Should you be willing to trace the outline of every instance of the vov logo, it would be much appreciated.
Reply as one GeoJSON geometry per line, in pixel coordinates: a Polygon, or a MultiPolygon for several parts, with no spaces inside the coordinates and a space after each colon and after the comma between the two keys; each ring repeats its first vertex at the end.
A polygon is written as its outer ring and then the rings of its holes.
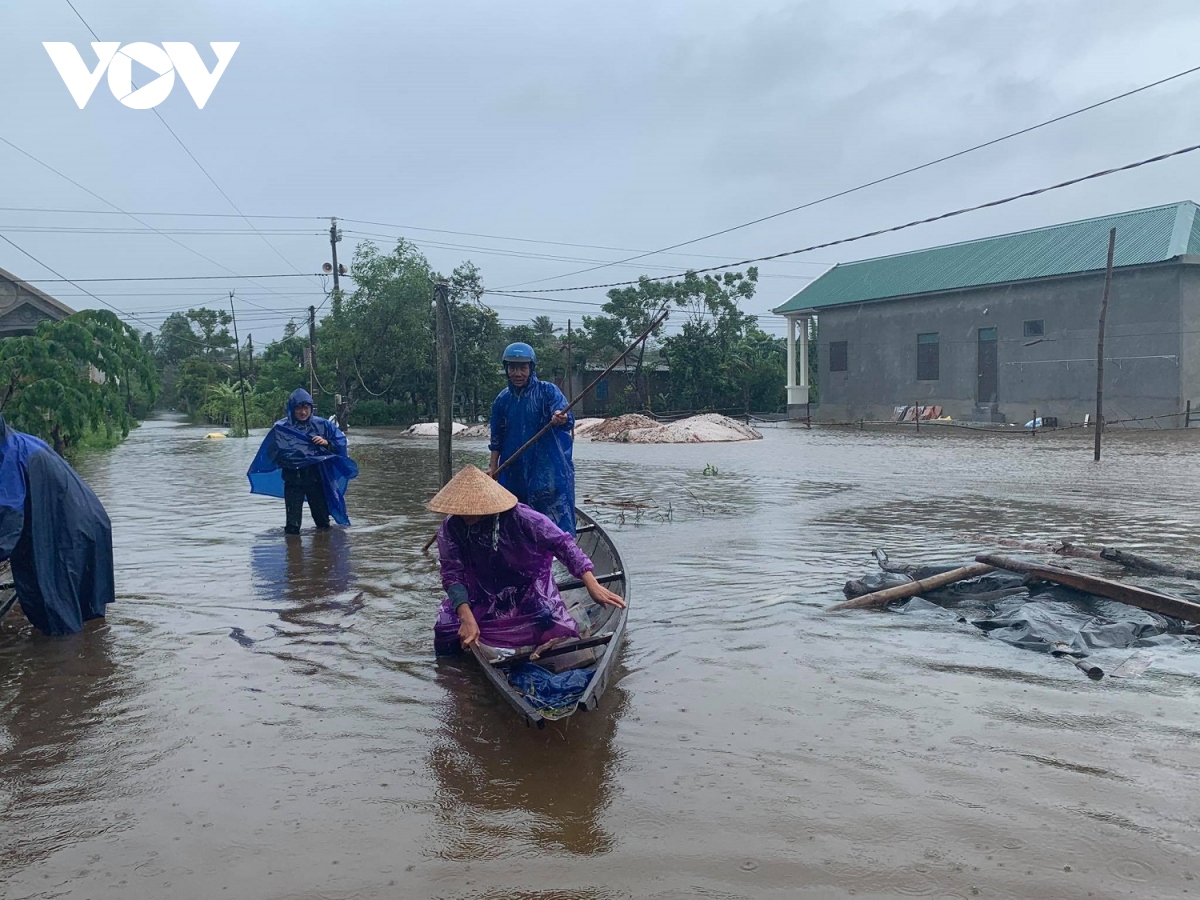
{"type": "Polygon", "coordinates": [[[72,42],[43,42],[43,45],[79,108],[84,109],[106,70],[110,91],[123,105],[135,109],[150,109],[164,101],[173,89],[177,72],[199,109],[203,109],[241,42],[209,42],[218,60],[211,73],[192,44],[184,42],[164,42],[161,46],[144,42],[136,42],[121,46],[119,42],[91,42],[98,61],[94,70],[90,71],[72,42]],[[133,84],[133,65],[134,61],[154,72],[158,77],[136,89],[133,84]]]}

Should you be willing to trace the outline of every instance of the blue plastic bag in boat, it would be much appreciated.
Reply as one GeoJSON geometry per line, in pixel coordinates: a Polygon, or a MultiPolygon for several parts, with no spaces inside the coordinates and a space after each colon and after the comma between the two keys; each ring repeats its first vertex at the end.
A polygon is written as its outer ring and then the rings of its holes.
{"type": "Polygon", "coordinates": [[[594,672],[588,670],[574,669],[555,674],[533,664],[526,663],[514,668],[508,678],[510,684],[524,695],[531,705],[540,709],[556,709],[568,706],[578,701],[586,689],[594,672]]]}

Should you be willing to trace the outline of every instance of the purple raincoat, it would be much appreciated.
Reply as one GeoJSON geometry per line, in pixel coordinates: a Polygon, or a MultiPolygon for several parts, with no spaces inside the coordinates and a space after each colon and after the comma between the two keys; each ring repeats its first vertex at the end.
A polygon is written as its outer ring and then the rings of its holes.
{"type": "Polygon", "coordinates": [[[571,538],[544,515],[521,503],[511,511],[483,518],[471,527],[459,516],[449,516],[443,523],[437,537],[443,585],[450,595],[442,604],[434,627],[435,650],[439,655],[461,652],[458,633],[461,622],[454,608],[468,600],[480,630],[480,642],[494,647],[509,648],[537,645],[553,638],[578,636],[578,626],[567,610],[552,576],[553,559],[557,557],[576,579],[595,568],[571,538]]]}

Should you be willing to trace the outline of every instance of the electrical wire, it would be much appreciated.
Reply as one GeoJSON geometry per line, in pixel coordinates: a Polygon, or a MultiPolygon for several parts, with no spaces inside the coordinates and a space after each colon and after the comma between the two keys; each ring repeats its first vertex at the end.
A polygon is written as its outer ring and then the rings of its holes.
{"type": "MultiPolygon", "coordinates": [[[[191,160],[235,211],[257,234],[257,230],[251,221],[243,215],[238,207],[191,151],[166,121],[156,108],[151,108],[154,115],[167,130],[191,160]]],[[[299,269],[289,260],[263,235],[259,234],[264,243],[286,264],[299,274],[299,269]]],[[[79,12],[70,0],[64,0],[97,42],[101,40],[95,31],[79,12]]]]}
{"type": "Polygon", "coordinates": [[[961,150],[891,174],[801,204],[796,206],[692,239],[614,262],[543,279],[506,286],[512,288],[521,287],[574,276],[614,265],[629,263],[648,256],[673,250],[749,227],[855,193],[880,184],[920,171],[1063,121],[1200,71],[1200,66],[1195,66],[1169,76],[1027,127],[1020,129],[961,150]]]}
{"type": "Polygon", "coordinates": [[[646,282],[654,282],[724,270],[777,259],[793,255],[855,242],[940,221],[985,209],[997,207],[1092,180],[1135,169],[1200,150],[1200,143],[1128,164],[1099,171],[1087,175],[980,204],[963,208],[899,225],[775,254],[745,259],[733,264],[696,269],[670,276],[644,277],[635,281],[626,281],[559,288],[541,288],[542,293],[615,288],[636,285],[646,282]]]}

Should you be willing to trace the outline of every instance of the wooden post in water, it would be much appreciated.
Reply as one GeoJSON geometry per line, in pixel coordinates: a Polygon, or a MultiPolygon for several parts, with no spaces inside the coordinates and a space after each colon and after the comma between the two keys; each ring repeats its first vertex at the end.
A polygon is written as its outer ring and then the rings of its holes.
{"type": "Polygon", "coordinates": [[[1031,432],[1033,437],[1036,437],[1037,429],[1037,409],[1033,409],[1033,414],[1031,432]]]}
{"type": "Polygon", "coordinates": [[[1103,385],[1105,325],[1112,274],[1115,245],[1116,229],[1112,228],[1110,232],[1104,285],[1098,333],[1097,369],[1096,412],[1094,427],[1094,461],[1101,461],[1101,438],[1104,426],[1103,411],[1103,385]]]}
{"type": "Polygon", "coordinates": [[[451,329],[450,314],[448,302],[448,282],[440,281],[435,286],[436,327],[437,341],[437,377],[439,460],[439,475],[442,486],[449,482],[452,476],[452,421],[453,401],[451,329]]]}
{"type": "Polygon", "coordinates": [[[1191,402],[1189,399],[1186,403],[1185,420],[1185,428],[1190,428],[1190,414],[1191,402]]]}
{"type": "Polygon", "coordinates": [[[919,429],[921,413],[921,408],[918,403],[914,403],[914,408],[915,414],[914,419],[916,431],[919,435],[919,429]]]}
{"type": "Polygon", "coordinates": [[[236,322],[236,313],[234,309],[234,292],[230,291],[229,295],[231,308],[231,314],[235,335],[235,347],[237,350],[237,358],[240,389],[243,412],[245,436],[249,437],[248,419],[245,378],[242,368],[242,360],[236,322]]]}

